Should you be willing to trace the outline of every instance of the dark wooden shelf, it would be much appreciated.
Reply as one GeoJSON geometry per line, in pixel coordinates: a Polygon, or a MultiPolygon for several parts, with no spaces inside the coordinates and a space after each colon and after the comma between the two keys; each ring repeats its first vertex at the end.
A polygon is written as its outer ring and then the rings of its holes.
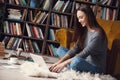
{"type": "MultiPolygon", "coordinates": [[[[39,9],[39,7],[30,7],[30,3],[29,1],[31,0],[25,0],[27,1],[27,5],[25,6],[18,5],[12,4],[8,4],[9,0],[5,0],[5,2],[3,3],[0,2],[0,9],[3,8],[3,12],[4,14],[1,20],[2,20],[2,24],[1,24],[0,23],[1,30],[0,34],[4,36],[4,37],[6,36],[13,37],[17,38],[16,37],[23,39],[22,40],[26,39],[25,40],[37,41],[38,44],[42,54],[44,54],[45,53],[47,48],[47,44],[52,44],[58,47],[59,45],[60,47],[60,43],[56,41],[48,40],[49,34],[49,30],[51,29],[55,30],[62,29],[66,29],[70,30],[72,29],[73,31],[74,27],[75,16],[76,3],[85,4],[85,5],[96,6],[94,7],[98,6],[104,8],[115,9],[117,14],[116,13],[116,18],[117,16],[119,20],[120,18],[119,16],[120,12],[120,7],[116,6],[104,5],[97,2],[95,3],[79,0],[70,0],[72,3],[73,1],[72,5],[73,5],[71,9],[71,12],[61,12],[53,10],[53,8],[58,0],[50,0],[50,5],[48,10],[44,10],[41,5],[39,9]],[[4,25],[4,21],[19,23],[21,24],[22,32],[23,32],[22,34],[24,35],[13,35],[6,33],[4,33],[4,27],[1,27],[1,25],[3,26],[4,25]],[[64,28],[64,27],[53,26],[52,23],[51,17],[51,13],[59,15],[63,15],[68,17],[68,27],[64,28]],[[41,28],[41,29],[43,33],[44,39],[36,38],[32,37],[28,37],[26,26],[26,24],[31,25],[31,27],[34,26],[38,27],[36,28],[41,28]],[[9,12],[6,10],[9,8],[21,10],[22,15],[25,9],[26,11],[27,9],[27,14],[23,20],[8,19],[7,16],[8,18],[9,12]],[[39,11],[48,13],[48,15],[43,24],[33,22],[29,17],[30,17],[30,11],[32,11],[32,14],[34,18],[36,14],[35,12],[39,11]]],[[[65,4],[68,1],[68,0],[65,0],[65,4]]],[[[61,21],[57,19],[56,19],[56,21],[61,21]]],[[[22,49],[24,45],[22,43],[22,49]]],[[[63,21],[59,22],[62,23],[62,22],[63,21]]],[[[54,20],[55,22],[55,17],[54,20]]],[[[60,16],[59,18],[61,18],[60,16]]],[[[43,4],[44,6],[44,3],[43,4]]]]}

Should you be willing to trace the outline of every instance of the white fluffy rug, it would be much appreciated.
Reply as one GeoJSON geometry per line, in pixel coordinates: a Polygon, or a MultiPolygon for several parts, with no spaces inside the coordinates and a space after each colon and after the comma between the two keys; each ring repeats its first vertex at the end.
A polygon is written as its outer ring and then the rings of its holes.
{"type": "Polygon", "coordinates": [[[109,75],[102,75],[96,74],[92,74],[88,72],[89,73],[84,72],[80,73],[81,72],[76,72],[72,70],[68,71],[66,71],[62,73],[59,74],[58,79],[61,80],[116,80],[116,79],[109,75]]]}
{"type": "Polygon", "coordinates": [[[57,78],[57,80],[116,80],[116,79],[109,75],[104,75],[94,74],[83,72],[82,73],[76,72],[72,70],[69,70],[63,71],[60,73],[56,73],[50,72],[46,69],[44,67],[32,62],[26,62],[22,64],[21,67],[21,71],[27,75],[30,76],[35,77],[33,76],[38,77],[44,77],[49,78],[50,77],[57,78]]]}

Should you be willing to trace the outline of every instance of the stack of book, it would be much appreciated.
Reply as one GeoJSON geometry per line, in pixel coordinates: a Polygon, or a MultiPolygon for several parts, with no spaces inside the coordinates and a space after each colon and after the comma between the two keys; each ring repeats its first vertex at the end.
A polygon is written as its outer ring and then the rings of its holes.
{"type": "Polygon", "coordinates": [[[66,1],[60,0],[58,0],[54,6],[53,9],[54,11],[63,12],[71,13],[72,12],[72,8],[73,2],[69,0],[65,2],[66,1]]]}
{"type": "Polygon", "coordinates": [[[0,56],[4,56],[4,52],[5,46],[4,42],[0,42],[0,56]]]}
{"type": "Polygon", "coordinates": [[[23,6],[27,6],[26,0],[8,0],[8,3],[11,4],[23,6]]]}
{"type": "Polygon", "coordinates": [[[8,18],[11,19],[17,20],[21,20],[22,14],[21,16],[21,11],[17,9],[8,9],[8,14],[9,12],[8,18]]]}

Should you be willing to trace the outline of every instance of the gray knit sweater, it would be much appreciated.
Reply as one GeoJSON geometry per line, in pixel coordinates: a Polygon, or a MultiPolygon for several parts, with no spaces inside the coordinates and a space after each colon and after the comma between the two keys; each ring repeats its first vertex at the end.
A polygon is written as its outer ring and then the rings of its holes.
{"type": "Polygon", "coordinates": [[[72,49],[68,51],[68,55],[69,53],[71,57],[76,56],[74,55],[79,54],[79,56],[83,58],[88,62],[93,65],[95,65],[100,68],[103,72],[105,72],[106,66],[106,61],[107,47],[107,40],[102,41],[102,38],[99,32],[95,31],[93,32],[89,32],[88,30],[85,40],[84,45],[84,49],[81,51],[78,45],[79,45],[79,41],[77,41],[75,45],[72,49]]]}

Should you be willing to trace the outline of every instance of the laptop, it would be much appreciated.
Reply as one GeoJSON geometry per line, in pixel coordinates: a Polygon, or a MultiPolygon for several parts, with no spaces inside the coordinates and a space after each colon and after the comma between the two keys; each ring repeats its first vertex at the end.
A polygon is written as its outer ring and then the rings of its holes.
{"type": "Polygon", "coordinates": [[[42,67],[44,67],[44,69],[50,71],[45,61],[42,56],[36,54],[30,53],[30,55],[34,62],[38,64],[42,67]]]}

